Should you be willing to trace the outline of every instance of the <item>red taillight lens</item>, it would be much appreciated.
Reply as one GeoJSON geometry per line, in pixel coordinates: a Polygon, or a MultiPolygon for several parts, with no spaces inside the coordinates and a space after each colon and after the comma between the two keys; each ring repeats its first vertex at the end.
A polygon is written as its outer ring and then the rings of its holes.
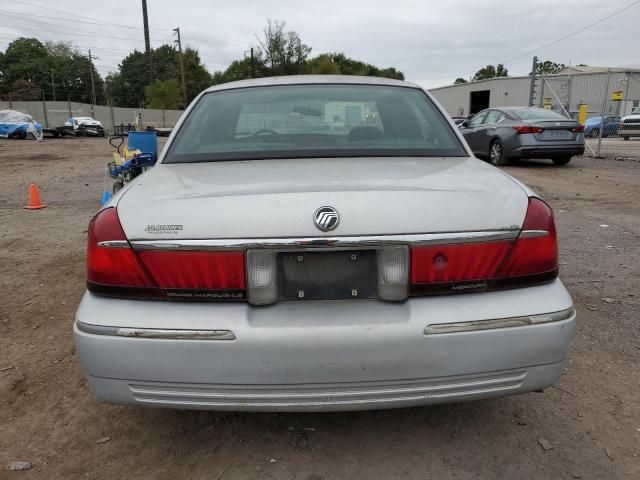
{"type": "Polygon", "coordinates": [[[115,208],[107,208],[96,215],[90,223],[88,231],[87,266],[87,284],[90,291],[118,296],[157,296],[158,294],[152,281],[147,273],[140,264],[135,253],[128,243],[119,221],[115,208]]]}
{"type": "Polygon", "coordinates": [[[489,287],[489,282],[493,279],[507,252],[511,246],[511,241],[498,241],[500,242],[469,244],[447,245],[439,245],[411,248],[411,294],[437,293],[442,291],[462,282],[472,282],[476,284],[474,290],[485,289],[489,287]]]}
{"type": "Polygon", "coordinates": [[[517,125],[512,127],[517,133],[518,134],[539,133],[543,131],[544,130],[540,127],[533,126],[529,125],[517,125]]]}
{"type": "Polygon", "coordinates": [[[521,233],[504,264],[500,269],[498,275],[497,287],[506,286],[515,286],[520,283],[549,280],[555,278],[558,272],[558,256],[557,237],[554,219],[551,208],[539,198],[530,198],[526,216],[521,233]]]}
{"type": "Polygon", "coordinates": [[[582,132],[584,132],[585,128],[584,125],[580,125],[572,129],[572,131],[577,133],[582,132]]]}
{"type": "Polygon", "coordinates": [[[243,252],[235,251],[228,252],[208,251],[172,251],[140,250],[139,255],[143,263],[164,293],[169,297],[212,299],[233,299],[245,297],[245,269],[243,252]]]}
{"type": "Polygon", "coordinates": [[[122,228],[115,208],[108,208],[98,213],[90,223],[88,233],[87,272],[87,284],[90,291],[104,295],[121,297],[214,300],[236,300],[245,298],[245,282],[244,253],[236,251],[227,252],[209,251],[164,251],[150,250],[134,251],[129,244],[122,228]]]}
{"type": "Polygon", "coordinates": [[[517,240],[453,245],[436,245],[421,247],[412,247],[411,252],[411,276],[410,295],[416,295],[479,291],[532,285],[547,282],[557,277],[558,269],[558,254],[556,230],[552,212],[549,206],[540,199],[530,198],[526,215],[522,230],[517,240]]]}

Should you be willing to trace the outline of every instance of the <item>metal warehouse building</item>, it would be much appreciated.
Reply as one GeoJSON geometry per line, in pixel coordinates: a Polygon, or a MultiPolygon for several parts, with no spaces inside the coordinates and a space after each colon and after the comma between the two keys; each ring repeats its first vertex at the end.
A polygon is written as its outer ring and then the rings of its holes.
{"type": "MultiPolygon", "coordinates": [[[[624,115],[630,113],[632,109],[640,104],[640,69],[633,68],[577,67],[567,67],[557,74],[537,77],[535,85],[534,105],[562,111],[560,104],[571,114],[577,116],[580,104],[587,104],[588,116],[601,115],[602,103],[606,99],[605,114],[624,115]],[[619,97],[623,100],[612,100],[619,97]]],[[[490,107],[519,106],[527,106],[529,102],[530,76],[500,77],[479,81],[430,89],[435,98],[443,105],[450,115],[470,115],[490,107]]]]}

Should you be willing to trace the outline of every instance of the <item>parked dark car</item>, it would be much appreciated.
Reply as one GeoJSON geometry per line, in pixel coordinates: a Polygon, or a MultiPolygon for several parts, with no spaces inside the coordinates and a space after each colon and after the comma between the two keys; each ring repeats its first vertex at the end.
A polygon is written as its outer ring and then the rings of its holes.
{"type": "Polygon", "coordinates": [[[455,124],[459,126],[468,121],[470,117],[464,116],[452,116],[451,118],[454,122],[455,124]]]}
{"type": "Polygon", "coordinates": [[[512,159],[548,158],[558,165],[566,165],[574,155],[582,155],[585,149],[584,138],[584,126],[555,112],[545,109],[529,107],[503,107],[483,110],[461,126],[461,132],[475,156],[487,158],[496,166],[505,165],[512,159]]]}
{"type": "MultiPolygon", "coordinates": [[[[606,116],[604,119],[602,131],[602,137],[615,136],[617,132],[622,117],[616,116],[606,116]]],[[[601,116],[593,117],[586,120],[585,127],[584,136],[594,138],[600,136],[601,120],[601,116]]]]}

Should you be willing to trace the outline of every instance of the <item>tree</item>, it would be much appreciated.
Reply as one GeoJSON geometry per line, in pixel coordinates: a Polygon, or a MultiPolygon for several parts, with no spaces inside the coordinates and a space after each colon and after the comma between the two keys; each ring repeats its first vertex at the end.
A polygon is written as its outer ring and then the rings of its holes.
{"type": "Polygon", "coordinates": [[[90,103],[91,99],[91,75],[93,70],[96,94],[96,103],[103,104],[105,99],[104,90],[104,81],[97,71],[94,65],[90,63],[88,57],[74,48],[70,42],[48,42],[44,44],[47,52],[49,74],[46,82],[42,87],[45,92],[46,99],[53,99],[53,91],[52,80],[55,85],[56,99],[65,99],[69,98],[74,101],[90,103]]]}
{"type": "Polygon", "coordinates": [[[150,108],[161,109],[178,109],[182,103],[182,96],[179,82],[175,78],[162,81],[156,81],[145,87],[146,106],[150,108]]]}
{"type": "Polygon", "coordinates": [[[459,77],[455,79],[454,84],[461,84],[468,83],[467,80],[461,77],[459,77]]]}
{"type": "Polygon", "coordinates": [[[5,65],[3,73],[4,82],[11,87],[16,80],[24,80],[36,86],[45,85],[48,75],[48,69],[47,52],[43,44],[35,38],[26,38],[20,37],[9,44],[4,55],[4,61],[5,65]]]}
{"type": "Polygon", "coordinates": [[[508,71],[503,64],[498,64],[497,66],[489,65],[486,66],[477,71],[473,78],[474,81],[488,79],[498,77],[508,77],[508,71]]]}
{"type": "Polygon", "coordinates": [[[542,75],[555,74],[567,67],[564,64],[552,62],[553,61],[545,61],[537,63],[536,73],[542,75]]]}
{"type": "Polygon", "coordinates": [[[320,73],[351,75],[374,76],[404,80],[404,75],[393,67],[381,69],[373,65],[347,57],[342,53],[332,53],[330,54],[321,54],[307,61],[307,72],[322,74],[320,73]]]}
{"type": "Polygon", "coordinates": [[[317,57],[316,61],[314,63],[310,68],[312,74],[340,74],[342,73],[339,65],[332,60],[329,55],[322,55],[317,57]]]}
{"type": "Polygon", "coordinates": [[[34,38],[20,38],[10,43],[2,57],[0,84],[0,92],[6,98],[10,93],[12,98],[25,97],[32,99],[37,91],[39,99],[53,100],[54,85],[56,92],[56,98],[70,98],[75,101],[91,102],[91,74],[92,70],[96,87],[96,98],[98,103],[102,103],[104,98],[103,91],[103,81],[94,66],[89,63],[88,57],[73,48],[70,42],[48,42],[44,44],[34,38]]]}
{"type": "Polygon", "coordinates": [[[7,91],[8,89],[5,76],[6,65],[4,52],[0,52],[0,98],[2,98],[7,91]]]}
{"type": "Polygon", "coordinates": [[[289,75],[302,73],[304,67],[308,56],[311,52],[312,48],[302,42],[298,33],[294,31],[284,32],[286,22],[268,19],[267,24],[263,31],[263,39],[259,38],[258,57],[261,62],[263,56],[269,75],[289,75]]]}
{"type": "MultiPolygon", "coordinates": [[[[183,50],[184,60],[184,64],[186,79],[187,101],[189,102],[195,98],[200,92],[212,85],[212,76],[203,64],[201,59],[197,50],[189,47],[183,50]]],[[[176,69],[176,79],[179,79],[179,65],[176,69]]]]}
{"type": "Polygon", "coordinates": [[[19,79],[12,82],[8,94],[10,99],[14,101],[28,101],[41,100],[42,96],[42,90],[30,81],[19,79]]]}
{"type": "MultiPolygon", "coordinates": [[[[135,50],[122,60],[118,67],[118,71],[107,76],[106,83],[107,95],[114,105],[129,107],[139,107],[145,104],[145,89],[149,82],[148,64],[145,53],[135,50]]],[[[183,51],[186,81],[187,101],[191,100],[204,89],[211,85],[211,76],[203,65],[197,51],[188,47],[183,51]]],[[[179,82],[180,74],[177,53],[173,46],[163,45],[151,51],[152,61],[155,81],[163,81],[173,79],[179,82]]]]}

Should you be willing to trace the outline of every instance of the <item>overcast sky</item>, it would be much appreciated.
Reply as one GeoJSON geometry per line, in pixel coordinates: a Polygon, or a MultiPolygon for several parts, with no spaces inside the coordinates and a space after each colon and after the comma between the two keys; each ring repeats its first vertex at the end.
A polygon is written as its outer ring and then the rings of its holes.
{"type": "MultiPolygon", "coordinates": [[[[489,0],[476,1],[450,0],[324,0],[313,2],[294,0],[252,1],[148,0],[152,47],[172,41],[171,29],[179,25],[184,44],[197,48],[209,71],[224,69],[234,59],[241,58],[250,47],[257,45],[256,34],[260,34],[268,18],[286,21],[288,29],[297,31],[304,42],[313,48],[313,53],[336,52],[383,67],[393,66],[402,71],[407,79],[431,87],[451,83],[458,75],[467,78],[485,64],[505,63],[511,75],[523,75],[529,73],[533,49],[539,57],[567,64],[583,63],[596,66],[640,66],[640,2],[622,13],[552,46],[537,49],[631,4],[635,0],[539,0],[528,2],[489,0]]],[[[144,49],[141,2],[136,0],[122,0],[98,2],[79,0],[48,2],[41,0],[16,1],[0,0],[0,47],[3,51],[9,42],[17,36],[33,36],[43,40],[70,40],[83,51],[90,48],[97,58],[96,65],[102,75],[114,70],[122,57],[133,48],[144,49]]]]}

